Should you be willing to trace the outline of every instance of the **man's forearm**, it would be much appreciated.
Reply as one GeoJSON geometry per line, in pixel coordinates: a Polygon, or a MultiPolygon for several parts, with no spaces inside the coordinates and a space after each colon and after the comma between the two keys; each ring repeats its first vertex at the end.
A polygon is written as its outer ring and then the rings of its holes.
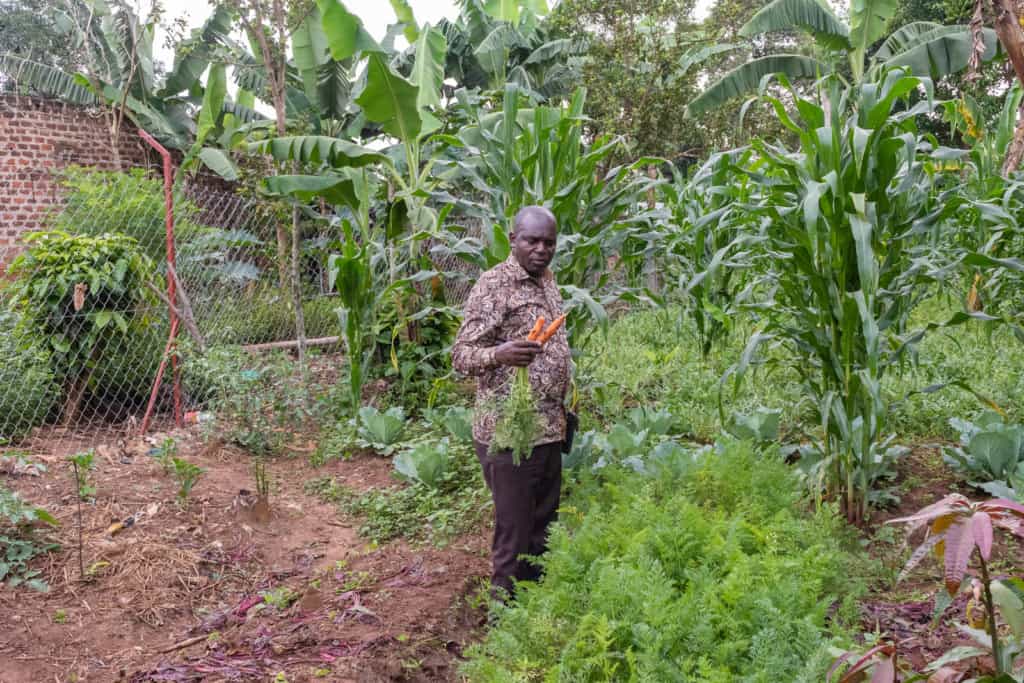
{"type": "Polygon", "coordinates": [[[480,346],[461,343],[457,341],[452,351],[452,358],[453,368],[458,372],[465,375],[475,376],[498,366],[495,356],[496,346],[480,346]]]}

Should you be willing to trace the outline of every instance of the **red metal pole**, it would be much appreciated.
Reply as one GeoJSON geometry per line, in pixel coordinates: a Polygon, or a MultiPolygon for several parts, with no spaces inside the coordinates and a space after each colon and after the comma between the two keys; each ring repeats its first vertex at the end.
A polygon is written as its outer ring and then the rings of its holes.
{"type": "Polygon", "coordinates": [[[166,367],[168,357],[173,350],[174,342],[178,329],[178,320],[176,317],[171,323],[171,331],[166,345],[164,354],[159,365],[157,373],[152,389],[146,412],[142,421],[140,435],[144,436],[148,430],[149,424],[155,405],[159,389],[166,367]]]}
{"type": "MultiPolygon", "coordinates": [[[[167,263],[176,273],[176,264],[173,203],[173,170],[170,152],[144,130],[139,129],[140,136],[162,156],[163,162],[167,263]]],[[[141,433],[145,434],[154,409],[156,396],[163,374],[167,354],[172,351],[179,327],[177,314],[174,308],[177,304],[176,295],[176,279],[168,273],[168,299],[171,304],[169,315],[171,325],[166,351],[155,381],[148,406],[142,422],[141,433]]],[[[174,417],[176,426],[182,426],[181,374],[176,354],[171,356],[173,383],[174,417]]]]}

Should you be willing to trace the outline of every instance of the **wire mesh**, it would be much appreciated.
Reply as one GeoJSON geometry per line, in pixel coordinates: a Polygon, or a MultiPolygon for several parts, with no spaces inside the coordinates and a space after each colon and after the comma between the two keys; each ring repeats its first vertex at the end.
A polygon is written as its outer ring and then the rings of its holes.
{"type": "MultiPolygon", "coordinates": [[[[184,184],[176,189],[174,205],[176,268],[168,269],[163,182],[157,170],[140,169],[119,173],[73,168],[62,173],[63,203],[46,217],[43,228],[86,240],[85,265],[65,273],[67,283],[54,290],[58,305],[45,315],[34,315],[24,285],[28,280],[42,287],[47,274],[30,271],[28,256],[43,247],[35,238],[22,234],[14,245],[0,245],[0,381],[7,390],[0,392],[0,444],[33,441],[51,451],[78,448],[91,441],[102,442],[138,432],[161,361],[173,354],[182,364],[182,395],[184,411],[199,410],[210,397],[208,378],[193,369],[198,347],[236,349],[277,343],[283,347],[296,338],[295,315],[288,272],[280,269],[279,246],[279,230],[290,239],[291,213],[287,208],[245,197],[224,189],[202,184],[184,184]],[[112,273],[123,267],[116,262],[122,252],[103,257],[108,235],[131,237],[132,248],[150,264],[150,274],[125,291],[91,280],[88,266],[112,273]],[[104,326],[98,340],[72,358],[61,344],[97,324],[98,314],[104,326]],[[176,277],[176,306],[182,320],[177,343],[169,347],[170,315],[167,282],[176,277]]],[[[307,339],[316,340],[329,352],[338,351],[337,297],[330,291],[325,265],[337,233],[328,220],[303,221],[300,278],[307,339]]],[[[435,268],[454,275],[444,280],[448,304],[462,305],[479,271],[454,255],[435,256],[435,268]]],[[[172,413],[171,371],[169,367],[156,395],[156,426],[168,425],[172,413]]],[[[320,359],[321,379],[336,377],[338,364],[320,359]]],[[[471,222],[462,226],[465,235],[479,235],[482,227],[471,222]]],[[[308,392],[325,390],[322,383],[308,392]]]]}
{"type": "MultiPolygon", "coordinates": [[[[184,410],[199,408],[208,396],[201,377],[189,372],[188,358],[200,340],[207,346],[238,346],[295,339],[295,316],[290,290],[278,281],[275,245],[278,217],[255,201],[227,192],[194,186],[181,189],[175,199],[178,307],[190,319],[180,327],[179,343],[168,347],[170,324],[166,282],[173,276],[167,265],[166,216],[161,177],[140,168],[123,174],[72,168],[62,173],[63,204],[46,217],[42,229],[55,236],[65,234],[65,241],[22,233],[13,245],[0,245],[0,380],[0,444],[21,442],[44,429],[51,450],[61,441],[79,441],[83,433],[95,433],[98,440],[136,432],[147,405],[159,365],[169,350],[183,361],[184,410]],[[126,258],[138,253],[144,275],[132,280],[126,258]],[[111,278],[125,280],[121,288],[111,278]]],[[[338,326],[333,302],[324,296],[318,254],[304,254],[303,291],[308,337],[332,335],[338,326]]],[[[156,396],[156,413],[166,421],[171,406],[170,369],[156,396]]]]}

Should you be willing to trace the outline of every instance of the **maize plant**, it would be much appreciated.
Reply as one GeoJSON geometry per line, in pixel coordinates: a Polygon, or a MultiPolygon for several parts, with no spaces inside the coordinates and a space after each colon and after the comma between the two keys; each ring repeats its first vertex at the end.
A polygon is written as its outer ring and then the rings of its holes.
{"type": "Polygon", "coordinates": [[[759,140],[752,145],[757,154],[744,171],[761,189],[736,211],[747,211],[759,217],[761,277],[753,306],[762,320],[738,363],[730,371],[738,384],[763,344],[786,348],[773,363],[787,364],[799,375],[816,407],[820,423],[817,459],[809,470],[820,491],[839,499],[850,522],[863,522],[874,481],[885,471],[890,453],[884,434],[888,407],[880,384],[887,370],[902,361],[929,330],[966,321],[973,316],[962,313],[912,332],[907,329],[910,313],[952,266],[952,257],[941,254],[926,238],[950,213],[939,204],[930,159],[934,146],[916,131],[915,116],[934,110],[932,81],[910,76],[900,70],[888,70],[876,81],[848,87],[831,75],[817,83],[817,96],[807,97],[780,78],[796,105],[788,108],[776,97],[765,96],[783,125],[800,140],[797,152],[759,140]]]}
{"type": "Polygon", "coordinates": [[[753,225],[749,225],[752,216],[739,208],[749,200],[755,186],[752,180],[735,170],[749,162],[753,153],[749,148],[714,155],[697,170],[691,178],[684,180],[677,175],[672,182],[661,186],[660,190],[673,230],[667,237],[665,253],[662,257],[663,269],[689,303],[689,312],[695,323],[702,356],[707,357],[714,346],[731,333],[736,312],[751,296],[751,278],[746,275],[751,265],[750,256],[760,239],[757,233],[757,217],[753,216],[753,225]]]}

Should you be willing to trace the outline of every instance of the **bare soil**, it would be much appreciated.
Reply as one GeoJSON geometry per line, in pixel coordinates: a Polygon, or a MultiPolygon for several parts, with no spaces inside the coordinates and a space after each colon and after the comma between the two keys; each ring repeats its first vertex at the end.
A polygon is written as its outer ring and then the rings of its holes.
{"type": "Polygon", "coordinates": [[[456,667],[464,647],[479,635],[485,612],[479,596],[488,571],[489,530],[483,527],[442,549],[394,543],[374,549],[356,535],[354,522],[340,517],[337,508],[303,491],[306,481],[327,474],[356,490],[392,485],[389,459],[366,456],[313,468],[305,457],[310,444],[295,444],[295,457],[271,459],[267,466],[272,488],[270,516],[258,513],[249,456],[222,444],[205,442],[193,431],[176,431],[180,456],[206,470],[183,508],[176,500],[176,483],[148,453],[167,433],[146,440],[113,438],[95,450],[95,499],[81,504],[81,559],[79,555],[79,510],[76,487],[65,458],[82,444],[97,443],[97,434],[41,435],[28,448],[33,460],[48,467],[41,475],[14,472],[0,473],[5,485],[56,515],[61,527],[43,534],[60,543],[60,549],[35,563],[51,587],[48,594],[0,586],[0,683],[116,681],[269,681],[281,673],[286,681],[457,681],[456,667]],[[130,524],[114,532],[113,523],[130,524]]]}

